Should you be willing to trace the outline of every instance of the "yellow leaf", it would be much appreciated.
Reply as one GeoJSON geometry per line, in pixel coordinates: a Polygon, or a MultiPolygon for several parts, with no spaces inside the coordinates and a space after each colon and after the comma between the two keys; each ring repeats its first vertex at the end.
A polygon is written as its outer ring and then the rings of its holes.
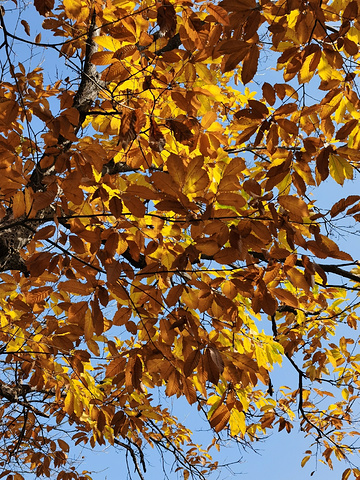
{"type": "MultiPolygon", "coordinates": [[[[116,52],[122,45],[120,41],[110,36],[100,36],[94,38],[95,43],[104,48],[112,52],[116,52]]],[[[67,1],[71,1],[73,0],[69,0],[67,1]]]]}
{"type": "Polygon", "coordinates": [[[310,81],[314,75],[315,74],[315,70],[311,71],[309,67],[312,60],[315,54],[313,54],[306,57],[305,61],[304,61],[300,70],[298,76],[299,83],[306,83],[310,81]]]}
{"type": "Polygon", "coordinates": [[[348,400],[349,396],[349,392],[347,388],[344,388],[341,393],[343,398],[346,400],[348,400]]]}
{"type": "Polygon", "coordinates": [[[103,51],[101,52],[97,52],[93,54],[91,58],[91,62],[96,65],[107,65],[112,63],[113,59],[113,52],[103,51]]]}
{"type": "Polygon", "coordinates": [[[340,156],[336,154],[330,153],[329,156],[329,166],[330,174],[332,177],[338,184],[343,185],[345,179],[353,179],[353,168],[347,160],[340,156]]]}
{"type": "Polygon", "coordinates": [[[301,467],[304,467],[305,465],[311,457],[311,455],[308,455],[304,457],[301,462],[301,467]]]}
{"type": "Polygon", "coordinates": [[[244,436],[246,432],[246,429],[245,416],[243,412],[239,412],[238,410],[234,408],[231,412],[229,422],[230,428],[230,432],[232,436],[236,436],[240,433],[244,436]]]}
{"type": "Polygon", "coordinates": [[[195,64],[196,71],[200,78],[207,84],[214,84],[216,79],[215,80],[214,76],[208,68],[207,66],[202,63],[199,63],[195,64]]]}
{"type": "Polygon", "coordinates": [[[318,67],[318,74],[321,79],[325,81],[334,80],[343,80],[341,73],[336,70],[329,65],[329,64],[324,53],[323,53],[320,60],[318,67]]]}
{"type": "Polygon", "coordinates": [[[67,393],[66,397],[65,397],[63,410],[69,415],[70,415],[73,413],[74,409],[74,396],[72,391],[70,389],[67,393]]]}
{"type": "Polygon", "coordinates": [[[80,15],[82,7],[81,0],[64,0],[63,3],[66,15],[70,18],[75,19],[77,19],[80,15]]]}

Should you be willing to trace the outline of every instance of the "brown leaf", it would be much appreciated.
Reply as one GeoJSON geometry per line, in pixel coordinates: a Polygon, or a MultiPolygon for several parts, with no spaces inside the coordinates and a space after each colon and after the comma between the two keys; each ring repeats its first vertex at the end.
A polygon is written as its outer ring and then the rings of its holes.
{"type": "Polygon", "coordinates": [[[250,47],[248,52],[245,57],[243,61],[243,65],[241,71],[241,79],[244,85],[251,81],[255,75],[257,71],[259,55],[259,48],[254,42],[250,47]]]}
{"type": "Polygon", "coordinates": [[[348,136],[354,129],[358,124],[358,120],[356,119],[351,119],[342,126],[337,132],[335,138],[338,140],[343,140],[347,138],[348,136]]]}
{"type": "Polygon", "coordinates": [[[223,368],[223,364],[218,361],[216,355],[213,351],[208,348],[205,349],[203,360],[204,368],[207,374],[208,380],[215,385],[217,385],[219,381],[219,377],[222,372],[223,368]]]}
{"type": "Polygon", "coordinates": [[[100,410],[98,415],[97,422],[97,429],[101,432],[103,432],[104,429],[106,424],[106,418],[104,413],[103,410],[100,410]]]}
{"type": "Polygon", "coordinates": [[[122,112],[121,122],[119,136],[119,143],[125,151],[130,144],[136,138],[137,134],[135,130],[136,118],[136,113],[134,110],[126,109],[122,112]]]}
{"type": "Polygon", "coordinates": [[[124,204],[133,215],[139,218],[140,218],[144,217],[146,210],[146,208],[143,201],[142,201],[137,197],[133,195],[127,193],[122,195],[122,200],[124,204]]]}
{"type": "Polygon", "coordinates": [[[98,298],[93,298],[95,299],[90,302],[92,313],[93,328],[96,335],[99,336],[103,333],[104,329],[104,318],[101,310],[99,305],[98,298]]]}
{"type": "Polygon", "coordinates": [[[328,147],[323,148],[318,155],[316,159],[316,169],[320,176],[320,179],[323,181],[328,177],[329,173],[329,155],[332,151],[332,147],[328,146],[328,147]]]}
{"type": "Polygon", "coordinates": [[[272,289],[272,291],[276,297],[280,300],[286,305],[288,305],[295,308],[298,308],[298,300],[290,291],[279,288],[274,288],[276,289],[272,289]]]}
{"type": "Polygon", "coordinates": [[[161,152],[164,149],[165,145],[165,139],[157,124],[155,120],[151,119],[151,122],[149,138],[149,145],[151,149],[157,152],[161,152]]]}
{"type": "Polygon", "coordinates": [[[113,57],[119,60],[122,60],[129,56],[132,56],[135,52],[139,51],[138,50],[136,45],[130,45],[130,44],[122,47],[117,50],[116,51],[113,55],[113,57]]]}
{"type": "Polygon", "coordinates": [[[28,23],[25,20],[21,20],[21,24],[23,25],[25,32],[29,37],[30,35],[30,27],[28,23]]]}
{"type": "MultiPolygon", "coordinates": [[[[343,198],[337,202],[333,205],[330,211],[330,214],[332,218],[336,216],[340,213],[344,211],[347,207],[360,200],[360,196],[358,195],[351,195],[346,198],[343,198]]],[[[348,215],[351,212],[347,212],[348,215]]]]}
{"type": "Polygon", "coordinates": [[[124,371],[126,360],[124,357],[119,356],[113,360],[109,363],[106,369],[106,377],[111,378],[115,377],[115,376],[124,371]]]}
{"type": "Polygon", "coordinates": [[[230,39],[232,40],[226,40],[222,41],[218,47],[217,46],[219,53],[226,55],[227,54],[238,54],[240,50],[242,53],[243,51],[243,59],[247,52],[247,48],[248,44],[241,40],[230,39]]]}
{"type": "Polygon", "coordinates": [[[172,371],[168,377],[163,379],[166,381],[166,388],[165,392],[167,396],[171,396],[177,394],[180,390],[181,387],[180,382],[180,375],[178,371],[174,370],[175,371],[172,371]]]}
{"type": "Polygon", "coordinates": [[[122,270],[121,266],[118,261],[117,261],[113,259],[108,263],[105,266],[107,274],[107,279],[110,284],[112,284],[116,283],[119,278],[121,274],[122,270]]]}
{"type": "Polygon", "coordinates": [[[220,404],[218,408],[216,408],[212,415],[210,419],[210,424],[213,429],[217,432],[219,432],[224,429],[226,425],[227,425],[230,418],[230,414],[229,410],[224,404],[220,404]]]}
{"type": "Polygon", "coordinates": [[[358,15],[358,6],[357,1],[354,0],[349,3],[348,3],[343,12],[343,18],[347,20],[351,20],[355,19],[358,15]]]}
{"type": "Polygon", "coordinates": [[[227,11],[218,5],[211,3],[209,3],[206,8],[207,8],[208,12],[214,17],[216,21],[223,25],[229,26],[230,24],[229,16],[227,11]]]}
{"type": "Polygon", "coordinates": [[[117,196],[113,196],[109,201],[109,208],[112,214],[117,219],[121,217],[122,211],[122,203],[119,197],[117,196]]]}
{"type": "Polygon", "coordinates": [[[69,323],[71,323],[82,324],[84,320],[86,312],[87,312],[88,308],[88,303],[84,301],[80,301],[70,305],[68,312],[68,319],[69,323]]]}
{"type": "Polygon", "coordinates": [[[189,145],[194,135],[191,131],[184,123],[174,119],[168,119],[166,122],[167,126],[170,128],[173,133],[176,140],[185,145],[189,145]]]}
{"type": "Polygon", "coordinates": [[[160,28],[160,36],[172,37],[175,33],[177,24],[176,12],[174,6],[167,1],[168,0],[163,0],[162,5],[158,7],[157,12],[157,22],[160,28]]]}
{"type": "Polygon", "coordinates": [[[300,198],[295,196],[289,195],[283,195],[278,198],[278,203],[284,208],[291,214],[301,218],[309,216],[308,205],[300,198]]]}
{"type": "Polygon", "coordinates": [[[265,82],[262,86],[262,90],[264,98],[271,106],[274,105],[276,98],[275,91],[274,89],[269,83],[265,82]]]}
{"type": "Polygon", "coordinates": [[[182,378],[182,390],[189,404],[192,404],[196,402],[197,398],[196,391],[190,379],[183,377],[182,378]]]}
{"type": "Polygon", "coordinates": [[[353,56],[357,55],[358,51],[358,45],[353,41],[346,37],[344,37],[343,40],[344,40],[344,44],[343,47],[347,54],[351,56],[353,56]]]}
{"type": "Polygon", "coordinates": [[[183,369],[185,377],[189,377],[193,372],[197,366],[199,362],[200,358],[201,355],[199,350],[197,349],[198,350],[194,350],[187,356],[185,360],[183,369]]]}
{"type": "Polygon", "coordinates": [[[142,128],[145,126],[146,122],[146,116],[143,110],[141,109],[136,109],[135,111],[135,115],[136,121],[135,119],[134,129],[136,134],[139,134],[142,128]]]}
{"type": "Polygon", "coordinates": [[[45,16],[53,10],[55,2],[53,1],[55,0],[34,0],[34,5],[37,11],[38,11],[40,15],[45,16]]]}

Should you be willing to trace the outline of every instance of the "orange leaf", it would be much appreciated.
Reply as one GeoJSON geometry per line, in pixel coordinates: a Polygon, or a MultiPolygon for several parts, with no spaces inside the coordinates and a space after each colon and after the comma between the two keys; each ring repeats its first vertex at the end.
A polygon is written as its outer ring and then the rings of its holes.
{"type": "Polygon", "coordinates": [[[230,412],[228,408],[223,404],[220,404],[218,408],[216,408],[212,415],[210,419],[210,423],[211,427],[215,429],[216,432],[219,432],[224,429],[228,422],[230,418],[230,412]]]}
{"type": "Polygon", "coordinates": [[[298,308],[298,301],[296,297],[290,292],[286,290],[278,288],[274,288],[276,289],[272,289],[272,291],[276,297],[280,300],[285,304],[295,308],[298,308]]]}
{"type": "Polygon", "coordinates": [[[191,404],[196,403],[197,399],[196,391],[191,381],[191,380],[188,379],[184,377],[182,377],[182,384],[183,382],[182,390],[188,402],[191,404]]]}
{"type": "Polygon", "coordinates": [[[283,195],[278,198],[278,203],[284,208],[292,215],[303,218],[309,216],[308,206],[303,200],[298,197],[289,195],[283,195]]]}
{"type": "Polygon", "coordinates": [[[221,7],[218,5],[209,3],[206,7],[208,11],[216,20],[218,22],[223,25],[229,26],[230,25],[229,16],[226,10],[225,10],[221,7]]]}
{"type": "Polygon", "coordinates": [[[95,65],[107,65],[112,63],[113,61],[114,53],[112,52],[107,51],[104,51],[100,52],[96,52],[92,55],[91,60],[91,62],[95,65]]]}
{"type": "Polygon", "coordinates": [[[111,378],[115,377],[115,376],[124,371],[124,368],[126,363],[126,359],[123,357],[117,357],[109,363],[106,369],[106,377],[111,378]]]}

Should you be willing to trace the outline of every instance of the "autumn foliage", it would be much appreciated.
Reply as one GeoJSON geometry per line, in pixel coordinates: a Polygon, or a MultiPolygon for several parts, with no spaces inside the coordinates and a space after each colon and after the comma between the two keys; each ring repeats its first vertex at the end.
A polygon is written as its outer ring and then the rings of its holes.
{"type": "MultiPolygon", "coordinates": [[[[205,478],[219,467],[210,455],[225,436],[245,445],[281,429],[290,432],[297,421],[310,446],[300,459],[303,465],[317,455],[329,465],[359,451],[356,403],[360,394],[360,362],[357,336],[360,272],[357,260],[338,246],[334,232],[344,224],[356,231],[360,216],[360,194],[328,199],[327,210],[318,207],[316,194],[322,183],[348,185],[360,168],[360,110],[359,87],[360,2],[344,0],[223,0],[217,3],[206,0],[36,0],[26,10],[21,0],[5,3],[1,13],[0,156],[0,424],[0,478],[22,480],[28,472],[61,480],[89,480],[92,474],[76,470],[69,460],[74,445],[112,445],[127,452],[139,478],[146,478],[146,445],[173,457],[181,477],[205,478]],[[215,436],[199,447],[189,425],[183,425],[159,400],[159,396],[184,398],[205,417],[215,436]],[[285,362],[291,367],[297,387],[291,390],[279,383],[275,371],[285,362]]],[[[344,464],[343,480],[360,477],[354,456],[353,464],[344,464]]]]}

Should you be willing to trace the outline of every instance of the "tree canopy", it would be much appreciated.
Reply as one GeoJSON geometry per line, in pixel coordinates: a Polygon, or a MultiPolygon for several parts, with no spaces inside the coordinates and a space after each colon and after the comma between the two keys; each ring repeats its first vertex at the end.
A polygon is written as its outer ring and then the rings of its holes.
{"type": "Polygon", "coordinates": [[[69,459],[75,445],[110,445],[128,453],[137,477],[144,480],[150,447],[172,455],[180,477],[203,479],[220,467],[210,454],[226,438],[245,446],[278,430],[290,433],[297,421],[309,444],[301,465],[318,456],[331,468],[333,459],[346,460],[342,480],[360,477],[355,454],[360,452],[357,402],[360,395],[359,312],[360,264],[337,242],[344,229],[356,235],[360,218],[360,195],[347,195],[347,185],[354,180],[360,165],[359,84],[360,2],[341,0],[195,0],[34,0],[33,6],[14,0],[1,5],[0,86],[0,427],[0,479],[21,480],[29,474],[66,480],[90,480],[91,474],[75,468],[69,459]],[[185,398],[207,420],[212,433],[209,445],[199,445],[195,436],[161,401],[161,397],[185,398]],[[323,183],[343,185],[343,199],[328,198],[325,210],[317,202],[323,183]],[[296,389],[271,380],[284,362],[292,368],[296,389]]]}

